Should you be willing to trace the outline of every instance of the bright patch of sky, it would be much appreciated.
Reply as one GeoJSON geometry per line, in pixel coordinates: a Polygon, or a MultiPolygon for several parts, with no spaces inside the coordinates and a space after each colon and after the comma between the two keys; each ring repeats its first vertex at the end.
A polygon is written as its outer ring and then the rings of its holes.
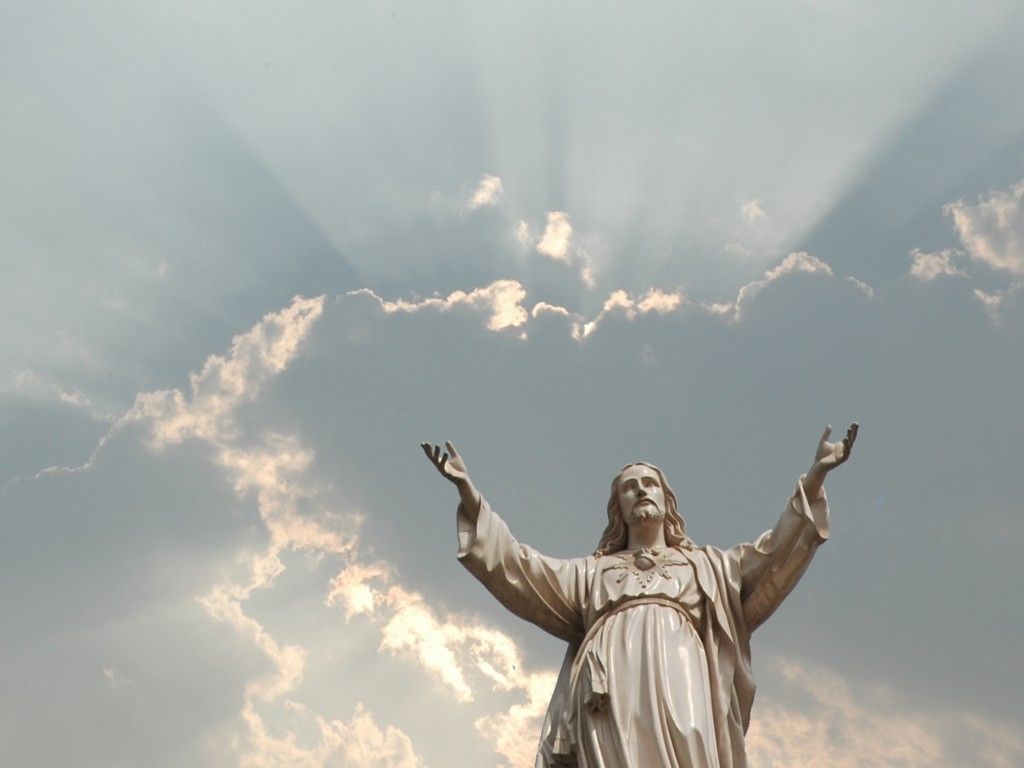
{"type": "Polygon", "coordinates": [[[754,664],[761,683],[748,744],[752,766],[1014,766],[1024,763],[1019,552],[1024,527],[1020,437],[1024,432],[1024,135],[1018,5],[775,1],[762,3],[202,4],[35,3],[1,10],[0,336],[0,762],[13,765],[514,767],[529,763],[562,645],[506,613],[454,562],[454,494],[421,456],[420,441],[456,440],[482,490],[521,538],[559,557],[591,552],[601,532],[609,480],[627,460],[650,459],[667,470],[692,537],[724,546],[751,539],[774,522],[826,422],[863,424],[855,458],[829,481],[834,533],[787,604],[754,637],[754,664]]]}

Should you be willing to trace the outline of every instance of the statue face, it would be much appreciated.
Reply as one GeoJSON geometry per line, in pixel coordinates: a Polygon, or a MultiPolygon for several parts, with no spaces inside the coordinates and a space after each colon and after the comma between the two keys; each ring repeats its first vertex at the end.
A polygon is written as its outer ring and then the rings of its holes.
{"type": "Polygon", "coordinates": [[[632,525],[650,520],[663,520],[665,516],[665,495],[658,473],[652,468],[642,465],[634,465],[626,469],[619,478],[617,491],[620,510],[627,525],[632,525]]]}

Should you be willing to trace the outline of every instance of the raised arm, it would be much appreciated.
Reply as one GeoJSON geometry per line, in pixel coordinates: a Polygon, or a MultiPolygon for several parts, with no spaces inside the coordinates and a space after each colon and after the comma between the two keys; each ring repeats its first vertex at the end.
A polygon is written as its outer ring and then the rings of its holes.
{"type": "Polygon", "coordinates": [[[425,443],[421,445],[428,458],[442,475],[457,486],[461,502],[457,511],[458,559],[508,610],[560,638],[577,643],[582,637],[581,604],[587,581],[587,560],[550,558],[517,541],[499,516],[491,510],[470,479],[464,463],[451,442],[446,442],[446,453],[438,446],[425,443]]]}
{"type": "Polygon", "coordinates": [[[823,481],[828,472],[845,462],[850,456],[859,427],[853,422],[842,442],[828,443],[831,427],[826,427],[819,442],[811,468],[798,482],[794,493],[774,528],[766,532],[753,544],[743,544],[733,550],[739,554],[744,617],[748,628],[751,632],[769,617],[793,589],[808,566],[815,551],[829,536],[828,506],[823,487],[823,481]]]}

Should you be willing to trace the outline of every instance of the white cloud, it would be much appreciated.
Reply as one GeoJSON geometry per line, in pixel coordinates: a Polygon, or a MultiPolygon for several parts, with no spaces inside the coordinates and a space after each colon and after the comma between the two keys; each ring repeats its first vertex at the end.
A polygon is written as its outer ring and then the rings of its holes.
{"type": "Polygon", "coordinates": [[[741,318],[744,304],[763,290],[767,285],[787,275],[796,273],[820,274],[833,276],[833,270],[828,264],[805,252],[794,252],[786,256],[779,265],[765,272],[762,279],[746,284],[739,289],[736,299],[730,303],[712,303],[704,305],[705,309],[715,315],[728,317],[732,322],[738,322],[741,318]]]}
{"type": "Polygon", "coordinates": [[[507,711],[479,718],[474,724],[480,733],[507,762],[510,768],[532,765],[535,758],[540,728],[550,700],[557,676],[554,672],[543,672],[527,676],[525,682],[526,702],[512,706],[507,711]]]}
{"type": "Polygon", "coordinates": [[[262,718],[252,707],[248,707],[243,715],[249,727],[251,748],[240,760],[241,768],[320,768],[337,765],[346,768],[423,768],[423,762],[415,752],[408,735],[391,725],[381,729],[371,714],[358,705],[352,717],[347,722],[336,719],[328,720],[300,703],[289,701],[286,706],[290,712],[315,726],[319,743],[307,747],[300,744],[294,732],[289,730],[282,736],[272,736],[262,718]]]}
{"type": "Polygon", "coordinates": [[[613,291],[605,301],[601,311],[591,321],[584,321],[578,317],[573,327],[572,336],[579,341],[589,336],[609,314],[620,313],[631,321],[639,314],[654,312],[664,314],[676,311],[687,301],[682,291],[666,292],[653,287],[636,300],[622,289],[613,291]]]}
{"type": "Polygon", "coordinates": [[[1004,305],[1009,299],[1024,290],[1024,281],[1011,284],[1007,289],[990,293],[976,288],[973,292],[975,296],[982,304],[986,312],[994,324],[999,324],[1002,318],[1002,313],[1004,305]]]}
{"type": "Polygon", "coordinates": [[[590,254],[580,246],[571,247],[573,240],[573,229],[567,213],[558,211],[548,212],[544,231],[538,242],[535,238],[528,223],[522,219],[518,222],[515,232],[516,240],[525,247],[535,246],[537,252],[553,260],[578,267],[580,280],[589,289],[593,289],[596,285],[595,269],[590,254]]]}
{"type": "Polygon", "coordinates": [[[775,667],[792,691],[810,698],[809,705],[799,709],[770,700],[757,703],[746,743],[751,768],[817,768],[824,765],[833,768],[952,768],[968,764],[985,768],[1009,768],[1024,762],[1024,732],[1017,726],[989,721],[975,713],[930,711],[901,702],[892,691],[880,686],[862,685],[855,689],[839,676],[821,667],[809,667],[790,660],[776,660],[775,667]]]}
{"type": "MultiPolygon", "coordinates": [[[[591,335],[609,315],[619,313],[629,320],[651,312],[663,315],[676,312],[691,301],[681,290],[667,291],[653,286],[640,296],[634,296],[621,289],[611,292],[597,315],[589,320],[565,307],[538,301],[529,312],[522,304],[526,298],[526,290],[518,281],[506,279],[469,292],[457,291],[445,298],[435,297],[419,300],[386,300],[366,288],[351,292],[348,296],[365,295],[374,299],[385,313],[411,313],[426,310],[446,312],[458,306],[466,306],[487,311],[489,315],[487,326],[490,330],[501,331],[511,328],[520,330],[520,338],[527,338],[525,328],[531,318],[535,319],[542,315],[558,315],[570,319],[569,332],[573,339],[580,342],[591,335]]],[[[733,302],[706,302],[699,305],[707,312],[733,323],[739,322],[744,304],[763,290],[765,286],[790,274],[803,273],[833,276],[833,270],[828,264],[804,252],[790,253],[775,267],[765,272],[761,279],[742,286],[733,302]]],[[[871,299],[875,290],[853,276],[845,280],[871,299]]]]}
{"type": "Polygon", "coordinates": [[[973,205],[958,201],[946,205],[943,210],[953,218],[954,226],[965,248],[972,258],[994,269],[1024,276],[1024,179],[1009,189],[992,192],[988,197],[979,199],[977,204],[973,205]]]}
{"type": "Polygon", "coordinates": [[[534,305],[530,313],[532,318],[536,318],[543,314],[551,314],[564,317],[568,317],[571,313],[565,307],[554,305],[541,301],[534,305]]]}
{"type": "MultiPolygon", "coordinates": [[[[148,427],[150,447],[155,450],[190,439],[202,440],[212,448],[211,460],[224,470],[239,496],[253,496],[270,541],[264,550],[243,557],[244,577],[227,578],[196,599],[208,614],[250,641],[273,664],[270,672],[246,683],[239,719],[246,729],[239,764],[253,768],[320,766],[341,759],[347,767],[390,766],[397,768],[418,768],[422,765],[405,734],[391,726],[381,730],[370,715],[359,709],[349,722],[328,721],[302,705],[284,698],[300,686],[306,666],[307,650],[300,645],[281,641],[246,610],[245,603],[259,590],[268,589],[285,570],[280,554],[289,549],[308,551],[318,556],[350,557],[359,517],[335,515],[317,503],[315,485],[308,476],[316,456],[295,437],[273,433],[244,437],[234,423],[236,408],[255,399],[266,383],[283,371],[294,360],[323,309],[323,297],[311,299],[296,298],[288,308],[269,314],[245,333],[235,337],[227,354],[210,356],[201,370],[190,375],[190,392],[175,390],[139,394],[132,409],[114,425],[100,446],[116,431],[133,422],[148,427]],[[302,747],[296,731],[280,726],[281,735],[272,736],[259,707],[273,708],[276,723],[282,722],[284,708],[316,723],[320,743],[302,747]]],[[[365,594],[349,595],[346,612],[367,610],[365,594]]],[[[123,686],[126,679],[113,667],[102,670],[111,686],[123,686]]],[[[364,566],[361,581],[372,580],[379,565],[364,566]]],[[[344,593],[344,583],[335,588],[344,593]]]]}
{"type": "Polygon", "coordinates": [[[986,311],[990,316],[993,321],[998,321],[999,311],[1006,295],[1000,292],[994,293],[988,293],[979,289],[974,289],[974,294],[978,300],[982,303],[986,311]]]}
{"type": "Polygon", "coordinates": [[[964,259],[964,254],[956,249],[946,249],[936,252],[925,252],[915,248],[909,252],[912,259],[909,275],[924,282],[929,282],[940,276],[948,276],[965,277],[966,273],[957,264],[964,259]]]}
{"type": "Polygon", "coordinates": [[[536,251],[557,261],[570,262],[569,247],[573,230],[567,213],[556,211],[547,213],[547,225],[541,238],[536,247],[536,251]]]}
{"type": "Polygon", "coordinates": [[[390,589],[386,600],[391,607],[398,606],[382,629],[381,649],[413,658],[422,669],[431,674],[451,690],[459,701],[469,701],[474,698],[455,649],[466,639],[459,627],[453,623],[440,620],[428,606],[420,595],[398,588],[390,589]]]}
{"type": "Polygon", "coordinates": [[[33,370],[27,369],[17,369],[10,372],[8,379],[0,384],[0,392],[4,392],[14,394],[21,398],[40,401],[56,401],[81,411],[94,420],[102,422],[113,422],[117,417],[98,408],[86,394],[76,387],[67,387],[33,370]]]}
{"type": "Polygon", "coordinates": [[[871,286],[855,277],[851,276],[847,276],[845,280],[853,285],[870,299],[874,298],[875,292],[871,286]]]}
{"type": "Polygon", "coordinates": [[[532,246],[534,242],[534,237],[527,222],[521,219],[516,226],[515,235],[517,241],[524,246],[532,246]]]}
{"type": "Polygon", "coordinates": [[[756,199],[751,199],[743,204],[741,208],[741,213],[744,219],[749,223],[753,223],[762,220],[767,220],[768,217],[762,206],[760,200],[756,199]]]}
{"type": "Polygon", "coordinates": [[[637,308],[640,313],[645,313],[653,311],[659,314],[663,314],[677,310],[685,300],[685,296],[680,292],[667,293],[652,287],[648,291],[637,303],[637,308]]]}
{"type": "Polygon", "coordinates": [[[210,355],[201,370],[190,375],[190,396],[177,389],[138,394],[134,408],[123,418],[128,421],[146,420],[152,425],[152,445],[158,448],[193,437],[219,442],[231,436],[232,429],[231,416],[236,406],[253,400],[267,381],[281,372],[297,354],[311,327],[323,312],[324,296],[310,299],[296,297],[290,306],[276,313],[268,314],[246,333],[235,336],[227,356],[210,355]]]}
{"type": "Polygon", "coordinates": [[[106,667],[102,669],[102,675],[111,688],[118,689],[125,689],[134,685],[134,681],[121,671],[114,667],[106,667]]]}
{"type": "Polygon", "coordinates": [[[467,205],[468,210],[474,210],[484,207],[488,207],[496,205],[500,200],[504,194],[503,186],[500,177],[485,174],[478,185],[467,205]]]}
{"type": "Polygon", "coordinates": [[[328,605],[339,604],[343,607],[347,620],[358,614],[374,615],[388,601],[384,589],[391,579],[391,568],[385,563],[379,561],[372,563],[352,562],[337,574],[332,581],[326,599],[328,605]]]}
{"type": "Polygon", "coordinates": [[[449,690],[458,702],[474,701],[486,690],[513,691],[525,697],[525,701],[477,720],[475,726],[513,768],[532,762],[542,720],[556,677],[554,671],[528,672],[523,668],[521,652],[510,637],[469,617],[449,613],[443,614],[430,606],[421,594],[391,583],[390,569],[379,563],[371,565],[351,563],[334,578],[328,601],[342,606],[349,618],[359,614],[367,615],[381,627],[381,649],[414,662],[417,668],[427,673],[449,690]]]}
{"type": "Polygon", "coordinates": [[[580,276],[581,280],[587,288],[592,289],[596,286],[596,280],[592,265],[586,262],[580,269],[580,276]]]}
{"type": "MultiPolygon", "coordinates": [[[[232,583],[218,585],[205,596],[198,598],[200,603],[212,617],[231,626],[240,634],[249,638],[274,664],[274,671],[265,677],[250,682],[246,688],[246,706],[251,706],[254,699],[271,701],[289,692],[301,681],[305,666],[306,654],[300,646],[283,644],[270,635],[260,623],[245,613],[242,603],[256,588],[266,588],[274,578],[265,574],[256,574],[254,568],[254,580],[245,587],[238,587],[232,583]]],[[[271,573],[275,576],[284,570],[282,566],[271,573]]]]}
{"type": "Polygon", "coordinates": [[[379,303],[384,312],[390,314],[400,312],[412,313],[426,309],[432,309],[444,312],[459,306],[488,309],[491,313],[488,323],[488,328],[493,331],[501,331],[508,328],[517,328],[527,323],[528,313],[521,303],[527,292],[517,280],[504,279],[496,281],[485,287],[477,288],[470,292],[458,291],[451,293],[447,298],[434,297],[417,301],[408,301],[401,299],[394,301],[384,300],[368,289],[360,289],[347,295],[368,295],[379,303]]]}

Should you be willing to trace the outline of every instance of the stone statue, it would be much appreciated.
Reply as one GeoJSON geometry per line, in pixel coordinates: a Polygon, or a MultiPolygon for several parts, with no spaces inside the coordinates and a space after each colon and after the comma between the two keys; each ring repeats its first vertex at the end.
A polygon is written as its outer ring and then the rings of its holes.
{"type": "Polygon", "coordinates": [[[607,510],[608,525],[593,556],[568,559],[549,558],[518,542],[473,485],[464,461],[450,442],[441,447],[421,444],[437,471],[457,486],[461,501],[457,511],[458,559],[510,611],[569,643],[540,736],[535,768],[741,768],[747,765],[744,744],[755,688],[750,661],[750,636],[793,589],[819,545],[829,537],[828,510],[823,484],[826,474],[849,458],[859,427],[854,422],[841,442],[829,443],[831,428],[825,428],[809,471],[801,477],[776,526],[755,541],[726,549],[697,545],[688,537],[673,494],[660,469],[642,462],[627,465],[613,481],[607,510]]]}

